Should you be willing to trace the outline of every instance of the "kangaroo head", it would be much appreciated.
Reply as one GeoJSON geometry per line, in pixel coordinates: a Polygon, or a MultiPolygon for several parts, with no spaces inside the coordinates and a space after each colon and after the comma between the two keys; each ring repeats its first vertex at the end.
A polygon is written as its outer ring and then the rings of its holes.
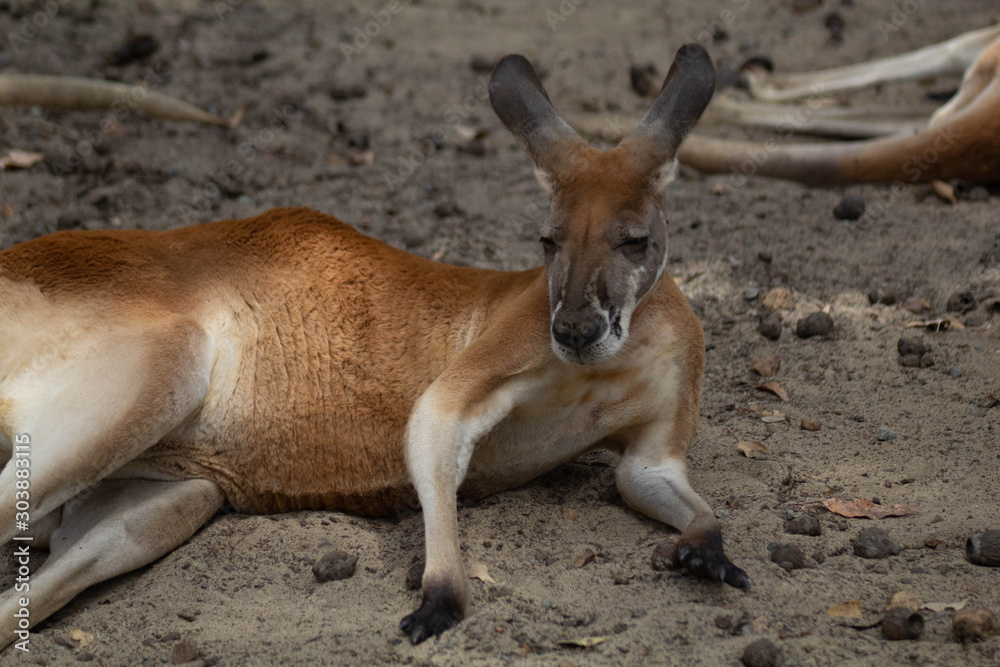
{"type": "Polygon", "coordinates": [[[705,50],[691,43],[679,49],[661,91],[646,117],[614,148],[604,152],[590,146],[557,115],[531,65],[521,55],[508,55],[495,66],[490,83],[490,98],[495,111],[508,128],[526,145],[535,163],[538,179],[551,198],[551,206],[541,234],[550,299],[552,348],[559,357],[568,362],[595,364],[614,356],[627,340],[632,313],[663,275],[667,259],[667,228],[663,208],[663,190],[674,176],[678,146],[705,109],[714,92],[715,70],[705,50]]]}

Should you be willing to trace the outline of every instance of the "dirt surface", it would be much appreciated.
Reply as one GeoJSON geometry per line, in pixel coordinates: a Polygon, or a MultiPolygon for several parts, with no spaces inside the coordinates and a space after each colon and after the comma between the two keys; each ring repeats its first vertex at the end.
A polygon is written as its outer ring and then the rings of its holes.
{"type": "MultiPolygon", "coordinates": [[[[690,456],[691,482],[721,516],[729,554],[753,579],[748,593],[651,568],[653,547],[677,534],[626,508],[614,487],[614,455],[592,454],[526,486],[459,510],[465,561],[484,563],[495,584],[474,580],[474,614],[442,637],[413,648],[395,627],[418,604],[419,592],[405,589],[406,572],[423,556],[421,515],[370,521],[328,511],[272,516],[219,515],[182,547],[148,567],[91,589],[36,629],[28,656],[5,652],[0,663],[66,665],[89,658],[102,665],[161,665],[188,639],[208,664],[642,664],[735,665],[748,643],[764,635],[777,644],[783,665],[1000,665],[1000,639],[963,646],[951,639],[952,611],[922,611],[927,626],[920,641],[888,642],[872,623],[895,593],[908,590],[925,602],[977,604],[1000,613],[1000,570],[974,566],[963,557],[968,535],[1000,525],[1000,407],[989,407],[1000,394],[1000,317],[981,304],[1000,286],[1000,215],[995,198],[946,204],[924,186],[815,189],[780,182],[685,174],[668,192],[673,274],[706,328],[707,353],[699,431],[690,456]],[[876,561],[856,557],[849,541],[874,521],[835,517],[820,504],[829,497],[874,499],[913,508],[910,514],[877,522],[901,545],[900,554],[876,561]],[[968,291],[980,305],[957,319],[971,326],[935,333],[905,327],[914,320],[943,316],[951,294],[968,291]],[[791,290],[780,340],[772,343],[757,331],[762,297],[775,286],[791,290]],[[310,565],[335,548],[359,557],[353,578],[319,584],[310,565]],[[764,380],[748,371],[754,357],[779,355],[777,380],[790,396],[787,403],[754,388],[764,380]],[[827,305],[835,325],[831,335],[801,340],[792,333],[798,319],[827,305]],[[866,298],[884,286],[931,304],[922,316],[866,298]],[[931,366],[901,366],[896,342],[903,336],[930,343],[931,366]],[[808,567],[787,572],[768,558],[772,541],[799,545],[808,567]],[[832,210],[846,192],[866,198],[871,212],[852,224],[833,219],[832,210]],[[818,516],[822,536],[787,535],[784,518],[800,512],[818,516]],[[830,617],[831,605],[861,599],[862,619],[830,617]],[[740,454],[735,439],[762,441],[771,453],[753,460],[740,454]],[[607,638],[593,648],[571,648],[559,642],[588,637],[607,638]],[[74,628],[94,635],[88,647],[67,639],[74,628]],[[788,420],[765,424],[762,412],[776,410],[788,420]],[[822,423],[818,432],[799,429],[802,418],[822,423]],[[588,548],[596,557],[582,568],[574,566],[588,548]]],[[[243,124],[231,130],[100,112],[60,112],[21,108],[0,109],[0,147],[45,152],[44,163],[0,174],[0,248],[63,228],[164,228],[231,217],[247,217],[279,205],[307,205],[339,217],[393,245],[449,263],[502,269],[523,269],[540,263],[537,233],[545,208],[527,153],[496,121],[484,97],[489,65],[506,52],[523,52],[539,66],[556,107],[568,117],[610,112],[638,117],[648,105],[629,88],[629,64],[652,62],[664,73],[677,47],[700,36],[720,67],[736,67],[748,55],[768,54],[781,70],[818,68],[907,51],[999,20],[995,5],[972,0],[944,3],[832,2],[795,13],[789,0],[649,1],[613,8],[612,3],[437,1],[391,3],[243,2],[0,2],[0,68],[5,72],[66,74],[140,81],[226,116],[245,105],[243,124]],[[135,35],[152,35],[160,47],[142,62],[108,64],[114,49],[135,35]],[[834,11],[844,20],[843,42],[833,42],[823,21],[834,11]],[[371,40],[355,39],[381,11],[388,20],[371,40]],[[36,30],[24,26],[49,4],[59,9],[36,30]]],[[[929,106],[923,93],[954,90],[955,80],[882,87],[868,101],[929,106]]],[[[5,589],[13,579],[10,548],[2,553],[5,589]]]]}

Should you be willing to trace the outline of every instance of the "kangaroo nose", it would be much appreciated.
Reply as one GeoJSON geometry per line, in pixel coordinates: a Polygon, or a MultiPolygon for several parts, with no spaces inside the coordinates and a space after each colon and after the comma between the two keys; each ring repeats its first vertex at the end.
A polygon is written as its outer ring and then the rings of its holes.
{"type": "Polygon", "coordinates": [[[555,340],[562,345],[576,350],[580,350],[596,340],[602,335],[607,327],[602,323],[589,320],[577,322],[561,319],[557,319],[552,326],[552,335],[555,340]]]}

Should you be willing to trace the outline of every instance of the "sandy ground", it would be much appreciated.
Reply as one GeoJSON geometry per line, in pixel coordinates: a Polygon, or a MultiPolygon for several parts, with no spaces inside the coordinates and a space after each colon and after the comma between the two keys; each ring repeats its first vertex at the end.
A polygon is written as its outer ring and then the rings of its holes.
{"type": "MultiPolygon", "coordinates": [[[[0,663],[146,665],[167,663],[180,640],[193,642],[206,664],[564,664],[734,665],[749,641],[764,635],[780,646],[783,665],[1000,665],[1000,639],[964,647],[950,638],[952,612],[923,611],[927,627],[919,642],[887,642],[878,630],[847,627],[876,621],[893,593],[908,590],[926,602],[962,602],[1000,610],[1000,570],[973,566],[963,556],[968,535],[1000,524],[1000,411],[988,398],[1000,395],[1000,318],[980,306],[958,318],[969,327],[935,334],[905,327],[914,319],[943,315],[950,295],[968,291],[981,305],[1000,285],[1000,216],[995,199],[944,204],[925,187],[816,189],[766,180],[686,175],[670,189],[671,274],[680,281],[706,329],[707,355],[700,428],[690,458],[692,482],[721,516],[730,556],[750,573],[754,587],[747,593],[651,568],[652,549],[676,533],[625,508],[614,487],[612,455],[590,455],[526,486],[459,510],[465,558],[485,564],[496,583],[474,582],[474,615],[440,638],[413,648],[395,627],[420,599],[403,581],[424,547],[420,514],[371,521],[325,511],[271,516],[219,515],[182,547],[150,566],[91,589],[36,629],[29,656],[0,653],[0,663]],[[912,506],[911,514],[878,522],[903,548],[897,556],[872,561],[855,556],[849,541],[874,521],[836,517],[820,504],[833,496],[912,506]],[[759,334],[760,299],[745,299],[748,288],[791,290],[782,337],[774,343],[759,334]],[[353,579],[318,585],[310,564],[335,547],[360,557],[353,579]],[[778,354],[787,404],[755,388],[762,380],[748,371],[753,358],[778,354]],[[870,304],[866,294],[883,286],[929,301],[930,310],[920,317],[893,305],[870,304]],[[830,336],[802,340],[791,333],[797,319],[826,305],[836,325],[830,336]],[[882,212],[847,224],[830,213],[845,193],[860,195],[882,212]],[[900,366],[897,339],[918,337],[932,346],[929,367],[900,366]],[[809,567],[788,572],[768,559],[771,541],[799,545],[809,567]],[[819,517],[821,537],[785,534],[785,515],[805,512],[819,517]],[[861,620],[828,616],[828,607],[849,600],[862,600],[861,620]],[[764,441],[771,454],[752,460],[741,455],[734,439],[764,441]],[[565,647],[561,640],[607,637],[594,648],[565,647]],[[73,628],[94,635],[88,647],[67,640],[73,628]],[[787,422],[764,423],[762,412],[786,413],[787,422]],[[589,548],[597,558],[579,569],[574,562],[589,548]],[[803,417],[823,423],[819,431],[800,430],[803,417]],[[878,441],[879,429],[890,429],[896,439],[878,441]]],[[[0,1],[1,71],[67,74],[140,81],[224,115],[246,105],[244,123],[230,130],[106,113],[0,109],[0,146],[45,152],[41,165],[0,174],[0,248],[63,228],[162,228],[257,213],[278,205],[306,205],[331,213],[398,247],[454,264],[519,270],[541,262],[536,233],[545,207],[526,152],[502,129],[484,98],[489,64],[507,52],[523,52],[539,66],[556,107],[567,116],[610,113],[639,116],[648,105],[629,88],[630,63],[653,61],[663,73],[681,43],[702,37],[720,67],[736,67],[747,55],[768,54],[782,70],[817,68],[905,51],[998,21],[997,7],[973,0],[945,3],[831,2],[796,13],[787,0],[648,1],[627,4],[424,0],[418,3],[214,2],[60,3],[39,30],[23,32],[42,4],[0,1]],[[107,59],[130,35],[154,35],[160,48],[143,62],[112,66],[107,59]],[[355,38],[388,5],[397,10],[371,40],[355,38]],[[832,42],[823,20],[833,11],[845,20],[843,42],[832,42]]],[[[923,94],[954,89],[955,80],[882,87],[869,101],[929,106],[923,94]]],[[[3,552],[4,588],[13,579],[10,550],[3,552]]]]}

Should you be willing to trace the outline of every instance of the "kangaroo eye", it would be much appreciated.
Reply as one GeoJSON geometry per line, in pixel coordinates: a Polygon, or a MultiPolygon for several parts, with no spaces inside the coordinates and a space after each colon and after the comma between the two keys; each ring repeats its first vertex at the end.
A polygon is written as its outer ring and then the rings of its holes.
{"type": "Polygon", "coordinates": [[[543,246],[543,250],[547,253],[557,250],[557,244],[553,239],[549,237],[544,236],[540,238],[540,242],[543,246]]]}

